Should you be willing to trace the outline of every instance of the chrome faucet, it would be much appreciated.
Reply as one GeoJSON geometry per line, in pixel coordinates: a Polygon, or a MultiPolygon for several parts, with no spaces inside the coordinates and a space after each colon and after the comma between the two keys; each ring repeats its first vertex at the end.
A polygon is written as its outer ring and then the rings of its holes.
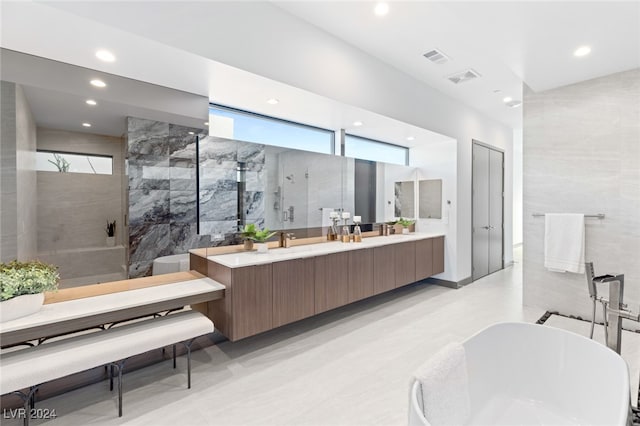
{"type": "Polygon", "coordinates": [[[624,274],[603,276],[599,281],[596,277],[597,282],[605,283],[609,283],[609,300],[607,312],[607,339],[606,343],[608,347],[620,354],[621,350],[622,324],[622,319],[627,319],[640,322],[640,314],[636,314],[627,309],[627,305],[623,303],[624,289],[624,274]]]}
{"type": "Polygon", "coordinates": [[[281,232],[280,235],[280,247],[285,248],[289,248],[291,244],[291,240],[292,240],[296,238],[294,233],[281,232]]]}

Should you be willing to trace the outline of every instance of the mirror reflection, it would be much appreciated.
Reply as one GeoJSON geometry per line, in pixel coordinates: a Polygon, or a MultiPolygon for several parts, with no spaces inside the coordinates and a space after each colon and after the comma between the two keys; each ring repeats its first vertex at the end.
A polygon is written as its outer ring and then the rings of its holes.
{"type": "Polygon", "coordinates": [[[419,180],[419,218],[432,219],[442,219],[442,179],[433,179],[431,180],[419,180]]]}

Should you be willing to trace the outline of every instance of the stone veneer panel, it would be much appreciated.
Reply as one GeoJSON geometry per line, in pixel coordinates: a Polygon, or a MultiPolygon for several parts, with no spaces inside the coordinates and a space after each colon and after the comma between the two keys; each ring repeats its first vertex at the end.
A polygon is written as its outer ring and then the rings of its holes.
{"type": "Polygon", "coordinates": [[[152,262],[157,257],[188,252],[189,249],[211,245],[209,235],[197,235],[196,213],[198,196],[195,179],[196,161],[196,136],[188,132],[199,133],[198,129],[143,119],[130,117],[128,120],[129,190],[130,277],[138,277],[152,274],[152,262]]]}
{"type": "MultiPolygon", "coordinates": [[[[590,318],[591,306],[585,276],[580,274],[548,272],[544,267],[544,218],[532,217],[532,213],[567,212],[591,214],[605,213],[605,220],[586,219],[586,261],[593,261],[597,274],[612,273],[625,273],[625,300],[634,311],[638,311],[640,299],[640,229],[640,120],[640,68],[540,93],[525,90],[524,105],[524,175],[523,179],[524,219],[524,303],[568,315],[577,315],[590,318]]],[[[630,323],[626,326],[637,327],[637,323],[630,323]]]]}

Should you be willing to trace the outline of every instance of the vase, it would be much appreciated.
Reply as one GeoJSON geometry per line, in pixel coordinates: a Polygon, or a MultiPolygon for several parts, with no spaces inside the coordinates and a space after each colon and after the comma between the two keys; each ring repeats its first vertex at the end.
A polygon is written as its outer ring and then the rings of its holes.
{"type": "Polygon", "coordinates": [[[267,253],[268,251],[268,244],[266,243],[257,243],[255,244],[258,253],[267,253]]]}
{"type": "Polygon", "coordinates": [[[253,242],[254,241],[246,239],[248,240],[244,240],[244,249],[247,250],[252,250],[253,248],[253,242]]]}
{"type": "Polygon", "coordinates": [[[106,245],[109,247],[114,247],[115,245],[115,236],[109,236],[107,237],[106,238],[106,245]]]}
{"type": "Polygon", "coordinates": [[[410,231],[409,228],[405,227],[403,228],[402,229],[402,234],[409,234],[410,231]]]}
{"type": "Polygon", "coordinates": [[[37,294],[32,294],[22,295],[0,302],[0,322],[4,322],[9,321],[29,315],[30,315],[39,311],[43,305],[44,299],[44,293],[39,293],[37,294]]]}

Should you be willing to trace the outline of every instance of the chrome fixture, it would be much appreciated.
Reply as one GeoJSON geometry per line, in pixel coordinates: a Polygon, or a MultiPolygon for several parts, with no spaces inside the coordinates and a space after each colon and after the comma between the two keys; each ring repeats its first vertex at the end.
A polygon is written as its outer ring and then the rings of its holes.
{"type": "Polygon", "coordinates": [[[607,346],[619,354],[621,353],[622,319],[627,319],[640,322],[640,314],[636,314],[626,309],[627,305],[623,303],[624,289],[624,274],[620,274],[613,276],[604,276],[601,280],[595,282],[605,282],[609,283],[609,304],[607,312],[608,316],[607,321],[607,346]]]}
{"type": "Polygon", "coordinates": [[[598,296],[596,283],[601,281],[595,281],[604,278],[602,277],[596,277],[594,271],[593,263],[588,261],[585,265],[585,270],[588,286],[589,294],[593,304],[592,311],[592,316],[590,334],[590,338],[593,339],[597,302],[602,303],[605,338],[605,343],[608,339],[607,316],[607,310],[608,300],[600,296],[598,296]]]}
{"type": "Polygon", "coordinates": [[[292,233],[280,232],[280,247],[285,248],[289,248],[291,245],[291,241],[296,238],[294,233],[292,233]]]}

